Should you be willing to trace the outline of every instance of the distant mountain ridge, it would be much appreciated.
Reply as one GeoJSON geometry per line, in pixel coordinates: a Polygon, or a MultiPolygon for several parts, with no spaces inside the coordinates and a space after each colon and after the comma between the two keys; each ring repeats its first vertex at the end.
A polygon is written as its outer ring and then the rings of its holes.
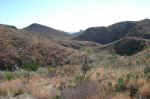
{"type": "Polygon", "coordinates": [[[73,38],[75,40],[92,41],[97,42],[102,44],[106,44],[122,38],[128,36],[133,36],[145,38],[149,39],[150,37],[150,19],[143,19],[145,20],[137,21],[127,21],[114,24],[107,27],[93,27],[89,28],[86,30],[81,34],[73,38]]]}
{"type": "Polygon", "coordinates": [[[23,29],[25,30],[39,36],[43,36],[48,38],[51,39],[55,39],[59,40],[62,39],[66,39],[71,36],[69,33],[63,31],[57,30],[47,26],[35,23],[32,24],[25,28],[23,29]]]}

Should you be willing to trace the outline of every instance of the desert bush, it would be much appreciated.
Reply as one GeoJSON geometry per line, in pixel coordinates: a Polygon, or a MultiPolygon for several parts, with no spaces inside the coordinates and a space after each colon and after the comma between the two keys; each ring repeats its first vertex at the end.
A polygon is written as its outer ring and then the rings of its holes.
{"type": "Polygon", "coordinates": [[[127,79],[130,79],[134,76],[132,74],[128,73],[126,76],[127,79]]]}
{"type": "Polygon", "coordinates": [[[120,85],[124,85],[123,84],[124,79],[120,77],[118,80],[118,84],[120,85]]]}
{"type": "Polygon", "coordinates": [[[144,73],[146,74],[150,73],[150,66],[149,68],[148,66],[144,68],[144,73]]]}
{"type": "Polygon", "coordinates": [[[108,86],[111,87],[112,87],[112,82],[108,82],[108,86]]]}
{"type": "Polygon", "coordinates": [[[13,73],[9,72],[7,72],[6,75],[7,80],[11,80],[15,78],[15,75],[13,73]]]}
{"type": "Polygon", "coordinates": [[[37,71],[39,69],[40,65],[38,62],[33,62],[35,63],[28,64],[24,64],[22,68],[28,71],[37,71]]]}
{"type": "Polygon", "coordinates": [[[125,90],[124,80],[121,76],[118,80],[118,81],[115,85],[115,90],[117,91],[121,91],[125,90]]]}
{"type": "Polygon", "coordinates": [[[35,62],[31,64],[24,64],[22,68],[27,71],[27,75],[26,76],[28,80],[27,79],[28,84],[30,79],[31,73],[31,71],[34,71],[35,72],[39,69],[40,65],[38,62],[35,62]]]}

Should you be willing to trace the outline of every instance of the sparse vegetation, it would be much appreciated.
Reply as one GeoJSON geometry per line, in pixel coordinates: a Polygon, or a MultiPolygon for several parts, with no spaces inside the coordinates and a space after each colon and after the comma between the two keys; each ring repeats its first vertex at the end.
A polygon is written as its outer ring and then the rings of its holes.
{"type": "MultiPolygon", "coordinates": [[[[27,29],[22,30],[12,27],[0,25],[0,90],[0,99],[4,99],[8,97],[16,99],[23,99],[24,95],[30,96],[33,99],[125,99],[149,99],[150,95],[150,53],[149,55],[150,47],[150,41],[142,37],[141,38],[137,37],[143,34],[141,32],[138,36],[134,37],[136,33],[131,35],[128,34],[128,38],[123,34],[115,34],[114,39],[110,39],[107,41],[99,41],[105,43],[111,42],[109,44],[103,45],[94,42],[86,41],[63,40],[61,41],[53,40],[50,38],[46,38],[39,33],[38,36],[33,33],[25,30],[27,29]]],[[[126,22],[120,27],[122,23],[107,27],[100,28],[103,32],[116,31],[116,30],[120,33],[122,33],[118,31],[118,25],[120,30],[124,32],[124,27],[125,25],[125,30],[130,28],[133,32],[132,25],[136,24],[126,22]],[[128,27],[129,24],[131,27],[128,27]],[[110,30],[108,31],[108,27],[110,30]]],[[[87,32],[95,30],[97,32],[95,34],[99,33],[96,27],[83,32],[87,32]]],[[[104,38],[100,38],[97,35],[96,41],[104,38]]],[[[90,39],[96,38],[92,36],[90,39]]],[[[142,28],[143,31],[146,30],[142,28]]]]}

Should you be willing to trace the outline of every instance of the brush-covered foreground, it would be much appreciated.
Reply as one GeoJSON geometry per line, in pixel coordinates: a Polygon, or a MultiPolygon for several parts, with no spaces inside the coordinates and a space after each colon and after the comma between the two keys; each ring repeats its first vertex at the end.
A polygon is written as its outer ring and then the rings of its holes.
{"type": "MultiPolygon", "coordinates": [[[[1,76],[0,87],[0,99],[150,99],[150,70],[149,63],[150,59],[149,48],[144,48],[146,49],[141,52],[131,56],[120,56],[112,52],[105,50],[96,53],[95,54],[96,50],[86,48],[80,50],[81,54],[83,52],[88,53],[89,58],[94,60],[91,65],[90,59],[86,58],[80,57],[80,60],[82,60],[82,64],[76,64],[53,67],[54,66],[39,67],[27,68],[19,69],[13,72],[9,72],[3,71],[0,72],[1,76]]],[[[29,66],[32,67],[32,65],[29,66]]]]}
{"type": "Polygon", "coordinates": [[[23,71],[9,72],[1,72],[2,78],[1,76],[0,91],[0,99],[149,99],[150,97],[150,68],[146,68],[142,70],[134,70],[134,71],[121,68],[119,69],[108,69],[101,67],[97,67],[99,68],[94,68],[89,71],[84,75],[83,73],[72,72],[71,74],[69,73],[63,73],[66,72],[65,68],[61,69],[49,69],[41,68],[36,72],[32,72],[28,77],[28,73],[22,70],[23,71]]]}

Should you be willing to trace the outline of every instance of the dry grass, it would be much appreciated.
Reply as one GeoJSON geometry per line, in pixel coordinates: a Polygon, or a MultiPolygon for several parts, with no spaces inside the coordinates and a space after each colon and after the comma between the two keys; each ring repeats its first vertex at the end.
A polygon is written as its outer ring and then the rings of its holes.
{"type": "Polygon", "coordinates": [[[17,97],[24,94],[28,94],[35,98],[36,99],[53,99],[57,96],[63,95],[66,99],[125,99],[149,99],[150,93],[150,84],[149,86],[150,81],[147,74],[144,74],[142,70],[139,72],[137,79],[136,77],[136,73],[138,72],[130,72],[127,70],[122,70],[122,72],[121,73],[121,68],[119,71],[112,69],[110,71],[110,67],[109,69],[103,68],[98,67],[91,70],[92,71],[87,72],[87,75],[90,75],[89,79],[79,82],[75,85],[77,86],[70,87],[68,86],[72,77],[74,77],[74,75],[69,76],[55,75],[54,77],[48,78],[48,76],[44,76],[36,74],[31,77],[29,81],[25,78],[23,77],[17,78],[13,80],[7,81],[7,80],[1,83],[0,84],[0,96],[8,97],[6,96],[12,97],[19,93],[17,97]],[[123,77],[123,81],[122,86],[124,87],[120,87],[119,90],[116,90],[116,84],[118,84],[118,79],[123,77]],[[130,74],[134,77],[129,78],[128,79],[127,74],[130,74]],[[61,87],[62,89],[60,90],[57,89],[61,87]],[[135,94],[133,91],[135,91],[136,90],[135,94]],[[121,89],[124,88],[126,89],[121,89]]]}
{"type": "Polygon", "coordinates": [[[54,84],[55,84],[54,80],[52,84],[52,80],[51,82],[50,79],[41,77],[42,76],[33,76],[28,82],[26,78],[21,78],[9,81],[5,81],[0,84],[0,96],[6,96],[4,97],[8,96],[12,97],[16,95],[17,94],[19,95],[27,93],[31,95],[37,99],[53,99],[55,96],[60,95],[59,89],[58,91],[57,88],[54,84]],[[18,93],[19,92],[21,93],[18,93]]]}
{"type": "Polygon", "coordinates": [[[96,82],[88,81],[89,82],[84,82],[80,83],[77,87],[73,88],[69,89],[71,88],[67,89],[66,88],[63,92],[64,96],[65,99],[84,99],[88,97],[89,95],[89,97],[94,96],[98,94],[99,94],[99,90],[98,86],[96,82]]]}
{"type": "Polygon", "coordinates": [[[139,94],[141,94],[143,96],[150,96],[150,82],[146,82],[148,83],[144,83],[143,87],[142,85],[140,89],[139,87],[139,94]]]}
{"type": "Polygon", "coordinates": [[[115,96],[114,96],[111,98],[109,99],[133,99],[128,95],[123,94],[119,94],[115,96]]]}
{"type": "Polygon", "coordinates": [[[143,73],[143,69],[141,70],[137,69],[137,71],[125,70],[126,69],[121,70],[120,68],[119,72],[116,68],[114,70],[112,67],[111,71],[109,67],[109,69],[103,68],[98,68],[90,71],[87,75],[91,75],[89,79],[92,80],[92,84],[88,79],[86,82],[86,80],[82,83],[77,84],[77,86],[72,88],[68,88],[64,90],[64,95],[66,98],[67,99],[149,99],[150,95],[150,84],[149,86],[150,81],[148,77],[147,77],[148,75],[143,73]],[[121,84],[120,87],[116,87],[117,84],[121,84]],[[122,82],[119,80],[120,78],[124,80],[122,82]],[[96,84],[97,87],[95,87],[95,82],[96,84]],[[94,89],[96,90],[93,90],[94,89]]]}

